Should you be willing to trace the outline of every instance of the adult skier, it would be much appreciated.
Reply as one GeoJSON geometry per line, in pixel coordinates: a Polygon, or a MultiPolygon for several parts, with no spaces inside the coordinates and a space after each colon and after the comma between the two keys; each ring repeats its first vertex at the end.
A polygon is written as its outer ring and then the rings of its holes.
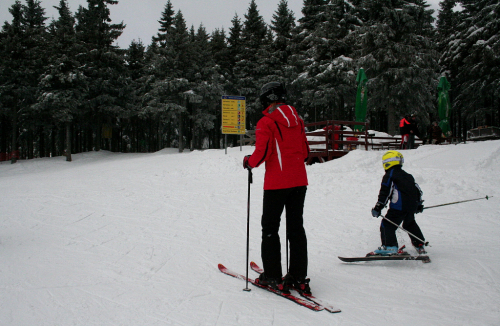
{"type": "Polygon", "coordinates": [[[305,127],[295,108],[286,104],[286,89],[280,82],[271,82],[262,87],[260,97],[264,116],[257,122],[255,150],[252,155],[244,156],[243,168],[250,169],[260,166],[265,161],[264,195],[263,202],[261,255],[264,271],[257,280],[260,284],[269,286],[282,291],[287,292],[290,286],[310,295],[309,279],[306,279],[308,263],[307,244],[306,234],[303,225],[303,208],[308,183],[305,162],[309,154],[309,147],[305,133],[305,127]],[[290,245],[290,264],[288,274],[282,279],[282,273],[279,229],[282,210],[286,208],[286,223],[287,235],[290,245]]]}
{"type": "Polygon", "coordinates": [[[381,223],[380,228],[382,246],[367,255],[389,255],[398,253],[398,244],[396,235],[397,225],[403,224],[403,228],[416,236],[410,235],[411,241],[413,245],[417,250],[419,254],[425,254],[425,247],[423,242],[415,238],[416,237],[425,240],[423,235],[415,219],[414,213],[421,213],[423,209],[422,191],[415,181],[413,176],[402,169],[404,159],[402,154],[394,149],[385,153],[382,158],[383,166],[386,172],[382,179],[381,186],[378,197],[378,201],[372,211],[372,217],[379,217],[383,208],[389,203],[389,209],[385,217],[396,224],[395,225],[383,219],[381,223]]]}
{"type": "Polygon", "coordinates": [[[407,115],[401,119],[399,125],[401,137],[401,141],[400,148],[403,149],[408,149],[408,145],[410,133],[411,126],[410,117],[411,116],[407,115]]]}

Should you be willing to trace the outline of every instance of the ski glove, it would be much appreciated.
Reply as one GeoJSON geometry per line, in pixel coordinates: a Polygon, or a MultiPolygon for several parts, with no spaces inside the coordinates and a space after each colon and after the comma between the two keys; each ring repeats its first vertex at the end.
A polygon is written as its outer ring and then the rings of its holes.
{"type": "Polygon", "coordinates": [[[381,212],[384,207],[384,205],[380,203],[377,203],[374,208],[373,207],[371,212],[373,217],[374,217],[378,218],[381,214],[381,212]]]}
{"type": "Polygon", "coordinates": [[[243,165],[244,169],[248,169],[251,170],[252,168],[249,164],[249,162],[248,162],[251,155],[246,155],[243,160],[243,165]]]}
{"type": "Polygon", "coordinates": [[[421,203],[420,203],[417,208],[416,211],[417,215],[419,213],[422,213],[424,209],[424,205],[421,203]]]}

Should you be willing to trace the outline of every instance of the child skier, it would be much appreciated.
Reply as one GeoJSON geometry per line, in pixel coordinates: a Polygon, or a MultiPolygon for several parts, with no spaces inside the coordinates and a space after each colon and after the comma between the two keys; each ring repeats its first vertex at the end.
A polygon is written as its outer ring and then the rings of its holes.
{"type": "Polygon", "coordinates": [[[398,253],[398,244],[396,236],[397,225],[400,225],[403,221],[403,228],[415,236],[410,235],[411,241],[413,245],[417,250],[419,254],[425,254],[424,243],[415,237],[425,241],[424,237],[418,225],[415,220],[414,214],[423,212],[423,207],[422,192],[412,175],[404,171],[402,167],[404,161],[403,156],[400,152],[392,150],[385,153],[382,158],[383,166],[386,172],[383,177],[378,197],[378,201],[372,211],[372,217],[379,217],[383,208],[387,205],[390,199],[389,209],[385,217],[396,224],[395,225],[383,219],[381,223],[380,228],[382,246],[367,255],[389,255],[398,253]]]}

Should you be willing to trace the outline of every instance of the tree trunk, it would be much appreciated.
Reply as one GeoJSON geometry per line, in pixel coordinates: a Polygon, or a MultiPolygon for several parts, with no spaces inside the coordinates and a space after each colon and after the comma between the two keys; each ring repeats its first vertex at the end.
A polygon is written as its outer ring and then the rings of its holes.
{"type": "Polygon", "coordinates": [[[388,125],[388,132],[389,134],[394,136],[395,135],[398,133],[397,128],[397,122],[395,118],[395,114],[394,109],[392,105],[390,105],[387,107],[388,125]]]}
{"type": "Polygon", "coordinates": [[[11,162],[12,164],[17,162],[17,158],[16,154],[17,148],[17,109],[15,106],[13,109],[12,126],[11,153],[12,157],[11,158],[11,162]]]}
{"type": "Polygon", "coordinates": [[[46,146],[45,137],[44,126],[42,125],[39,129],[38,133],[39,135],[39,157],[41,158],[46,157],[46,146]]]}
{"type": "Polygon", "coordinates": [[[67,162],[71,162],[72,161],[71,150],[71,124],[72,123],[68,122],[66,124],[66,160],[67,162]]]}
{"type": "Polygon", "coordinates": [[[170,118],[167,123],[167,132],[166,143],[166,147],[170,147],[171,145],[171,138],[172,130],[171,126],[172,124],[170,118]]]}
{"type": "Polygon", "coordinates": [[[3,116],[1,117],[0,132],[0,151],[1,153],[5,153],[8,152],[7,140],[8,138],[7,133],[8,135],[7,129],[8,131],[8,123],[7,119],[3,116]]]}
{"type": "Polygon", "coordinates": [[[98,117],[97,120],[96,130],[95,147],[94,145],[95,151],[99,151],[101,150],[102,132],[102,121],[100,116],[97,112],[98,117]]]}
{"type": "Polygon", "coordinates": [[[179,114],[179,152],[182,153],[184,149],[183,136],[183,114],[181,111],[179,114]]]}

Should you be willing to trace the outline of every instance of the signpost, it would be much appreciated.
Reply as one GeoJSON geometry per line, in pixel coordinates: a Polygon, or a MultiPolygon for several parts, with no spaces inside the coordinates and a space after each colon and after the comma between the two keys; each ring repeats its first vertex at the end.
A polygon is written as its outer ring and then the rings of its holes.
{"type": "MultiPolygon", "coordinates": [[[[240,135],[240,137],[246,133],[246,98],[242,96],[222,96],[222,132],[225,136],[225,141],[226,155],[227,153],[227,135],[230,134],[236,135],[240,135]]],[[[240,142],[240,148],[241,146],[241,140],[240,142]]]]}

